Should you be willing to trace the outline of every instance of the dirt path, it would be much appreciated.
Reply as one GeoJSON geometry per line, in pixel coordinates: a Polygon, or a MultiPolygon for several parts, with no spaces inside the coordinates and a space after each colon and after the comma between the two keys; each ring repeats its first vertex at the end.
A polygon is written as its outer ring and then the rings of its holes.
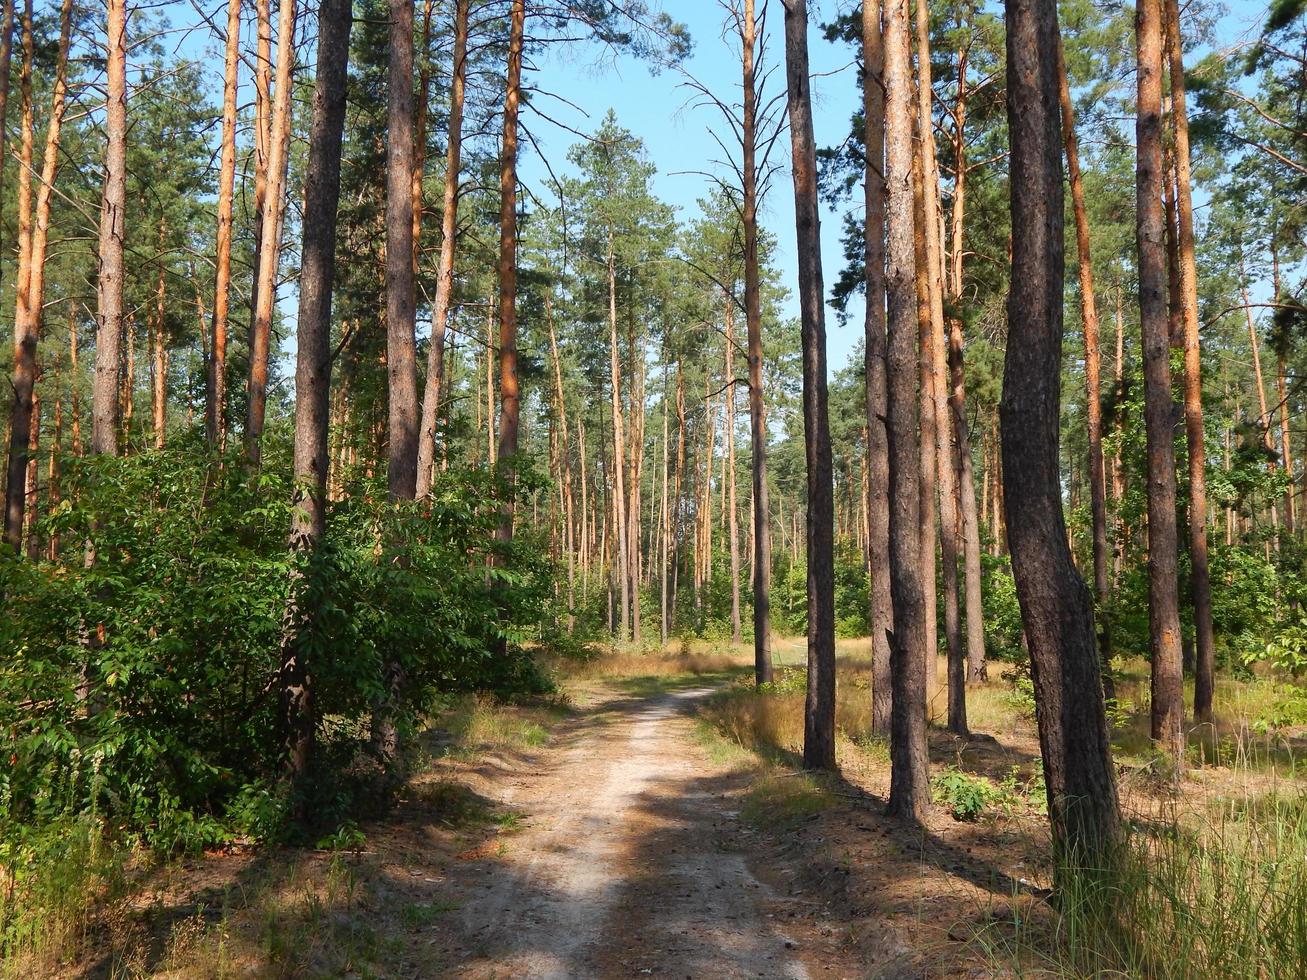
{"type": "Polygon", "coordinates": [[[620,697],[592,708],[530,771],[505,774],[490,791],[501,803],[526,815],[526,826],[493,853],[471,856],[452,883],[461,892],[457,922],[447,922],[452,944],[444,952],[455,976],[558,978],[641,976],[808,978],[794,941],[776,926],[791,915],[788,904],[750,871],[727,768],[713,764],[693,738],[688,709],[709,690],[689,690],[642,699],[620,697]]]}

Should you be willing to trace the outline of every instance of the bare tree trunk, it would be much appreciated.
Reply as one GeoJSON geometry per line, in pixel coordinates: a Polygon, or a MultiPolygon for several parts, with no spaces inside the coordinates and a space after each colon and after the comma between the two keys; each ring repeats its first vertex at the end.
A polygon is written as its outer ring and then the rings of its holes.
{"type": "Polygon", "coordinates": [[[1102,868],[1096,859],[1111,847],[1118,834],[1117,798],[1105,715],[1090,596],[1075,567],[1066,537],[1058,463],[1063,281],[1063,194],[1058,103],[1059,76],[1057,12],[1053,0],[1006,0],[1007,73],[1011,160],[1012,263],[1008,307],[1009,330],[1001,407],[1003,469],[1008,537],[1035,687],[1037,719],[1055,849],[1081,867],[1102,868]]]}
{"type": "Polygon", "coordinates": [[[1152,737],[1179,768],[1183,766],[1183,692],[1177,582],[1176,487],[1169,352],[1163,188],[1161,101],[1162,77],[1162,0],[1140,0],[1135,18],[1138,41],[1137,148],[1137,230],[1141,327],[1144,358],[1148,480],[1148,543],[1150,634],[1152,658],[1152,737]]]}
{"type": "Polygon", "coordinates": [[[1085,351],[1086,407],[1088,436],[1094,580],[1099,651],[1102,662],[1103,684],[1108,697],[1115,696],[1111,671],[1111,636],[1108,609],[1110,594],[1105,470],[1102,443],[1102,419],[1100,329],[1092,266],[1090,230],[1081,176],[1075,118],[1060,35],[1057,49],[1062,138],[1064,143],[1076,234],[1081,312],[1085,351]]]}
{"type": "Polygon", "coordinates": [[[4,0],[0,5],[0,213],[4,213],[4,173],[7,160],[7,113],[10,91],[11,68],[15,19],[15,7],[14,0],[4,0]]]}
{"type": "MultiPolygon", "coordinates": [[[[307,560],[324,535],[329,451],[331,356],[331,304],[335,267],[336,233],[352,0],[322,0],[318,15],[318,53],[305,189],[298,315],[294,463],[295,482],[289,548],[291,554],[307,560]]],[[[314,628],[314,612],[302,596],[303,571],[296,569],[285,616],[280,677],[282,735],[291,779],[304,778],[312,763],[316,720],[307,639],[314,628]]]]}
{"type": "Polygon", "coordinates": [[[413,0],[389,0],[390,23],[389,30],[386,231],[386,301],[388,398],[388,493],[392,500],[412,500],[415,495],[417,471],[417,407],[415,344],[415,291],[413,257],[414,199],[412,190],[414,146],[413,63],[413,0]]]}
{"type": "Polygon", "coordinates": [[[438,417],[443,371],[445,339],[453,285],[453,273],[457,239],[463,108],[466,72],[469,0],[455,0],[454,25],[453,75],[451,80],[447,155],[442,219],[442,236],[435,296],[432,308],[432,322],[427,374],[423,397],[418,449],[417,496],[422,498],[429,494],[435,456],[435,429],[438,417]]]}
{"type": "Polygon", "coordinates": [[[887,426],[885,231],[886,216],[885,145],[885,93],[882,83],[884,58],[880,0],[865,0],[862,10],[864,139],[866,149],[864,273],[867,299],[864,327],[867,422],[869,559],[871,568],[872,686],[872,732],[888,736],[891,722],[891,636],[893,632],[893,604],[890,579],[890,467],[887,426]]]}
{"type": "Polygon", "coordinates": [[[281,0],[278,23],[277,61],[269,131],[270,137],[264,195],[260,212],[258,263],[256,271],[255,309],[251,327],[250,362],[245,440],[247,459],[256,469],[261,463],[261,439],[264,426],[272,323],[276,297],[276,283],[280,253],[280,214],[289,153],[289,134],[292,93],[291,73],[295,58],[294,38],[296,0],[281,0]]]}
{"type": "MultiPolygon", "coordinates": [[[[54,182],[57,172],[61,131],[66,101],[66,79],[72,15],[72,0],[63,0],[60,19],[60,36],[51,97],[50,113],[34,207],[28,226],[26,248],[20,243],[19,293],[17,297],[14,330],[13,402],[10,417],[11,432],[7,475],[4,538],[17,551],[21,551],[27,493],[29,455],[32,421],[36,416],[34,402],[37,373],[37,348],[42,326],[46,256],[54,182]]],[[[22,233],[24,197],[30,200],[32,123],[31,114],[30,76],[32,60],[31,14],[29,6],[24,15],[24,141],[20,191],[20,237],[22,233]]]]}
{"type": "Polygon", "coordinates": [[[625,469],[626,452],[623,425],[623,413],[621,397],[621,371],[618,345],[615,259],[611,234],[608,243],[607,265],[610,341],[610,372],[614,457],[612,472],[614,491],[614,510],[617,551],[616,559],[619,571],[621,603],[618,642],[626,641],[629,634],[631,598],[629,591],[629,577],[626,572],[629,566],[627,532],[625,469]]]}
{"type": "Polygon", "coordinates": [[[575,558],[573,530],[573,492],[569,437],[562,372],[552,314],[551,297],[545,295],[546,321],[549,336],[551,357],[554,372],[556,405],[561,433],[560,460],[558,479],[563,495],[567,572],[568,632],[572,631],[574,624],[574,592],[575,558]]]}
{"type": "Polygon", "coordinates": [[[919,366],[914,340],[917,333],[913,117],[908,0],[888,0],[883,4],[884,32],[885,151],[887,254],[887,408],[890,571],[894,625],[891,641],[892,700],[891,735],[891,781],[888,812],[914,822],[924,817],[930,802],[926,728],[926,633],[934,625],[926,623],[921,560],[921,483],[918,386],[919,366]]]}
{"type": "Polygon", "coordinates": [[[24,496],[27,506],[25,516],[26,550],[27,557],[33,561],[39,560],[41,547],[36,529],[36,521],[39,510],[39,441],[41,418],[41,402],[39,392],[34,392],[28,427],[28,458],[23,482],[24,496]]]}
{"type": "Polygon", "coordinates": [[[730,558],[732,643],[737,644],[741,643],[740,586],[740,562],[737,511],[737,492],[735,470],[735,419],[734,352],[735,342],[734,319],[734,298],[728,296],[726,310],[725,367],[726,391],[726,443],[725,464],[727,471],[727,489],[728,498],[726,512],[730,558]]]}
{"type": "Polygon", "coordinates": [[[743,92],[742,160],[745,302],[748,346],[749,398],[752,469],[752,564],[755,683],[768,683],[773,677],[770,628],[771,542],[769,489],[767,479],[767,433],[762,371],[763,363],[761,311],[758,252],[758,196],[757,139],[758,85],[756,71],[756,21],[754,0],[744,0],[742,40],[743,92]]]}
{"type": "Polygon", "coordinates": [[[237,106],[239,62],[241,0],[229,0],[225,59],[221,162],[218,189],[214,300],[211,349],[207,367],[206,396],[206,434],[210,444],[219,445],[225,440],[226,361],[231,275],[233,206],[235,185],[237,106]]]}
{"type": "Polygon", "coordinates": [[[828,418],[826,344],[815,148],[810,93],[806,0],[782,0],[785,12],[785,48],[796,221],[803,360],[803,388],[808,504],[807,528],[808,670],[805,712],[804,763],[806,768],[831,769],[835,768],[835,653],[832,456],[828,418]]]}
{"type": "MultiPolygon", "coordinates": [[[[498,273],[500,293],[500,428],[498,452],[500,463],[515,468],[519,437],[519,389],[517,359],[517,222],[516,218],[518,123],[525,11],[525,0],[514,0],[511,10],[509,47],[500,170],[500,244],[498,273]]],[[[502,540],[511,542],[513,534],[513,503],[510,497],[497,535],[502,540]]]]}

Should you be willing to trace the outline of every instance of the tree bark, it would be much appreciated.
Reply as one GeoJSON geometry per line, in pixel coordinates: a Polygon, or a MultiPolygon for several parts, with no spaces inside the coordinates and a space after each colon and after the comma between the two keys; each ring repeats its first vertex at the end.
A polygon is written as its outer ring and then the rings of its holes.
{"type": "Polygon", "coordinates": [[[832,454],[828,420],[826,342],[816,161],[810,93],[806,0],[783,0],[786,69],[796,223],[803,360],[803,394],[808,500],[807,525],[808,667],[803,760],[806,768],[829,769],[835,768],[835,651],[832,454]]]}
{"type": "Polygon", "coordinates": [[[727,503],[726,512],[730,558],[732,643],[741,644],[740,583],[740,561],[737,510],[737,491],[735,471],[735,394],[734,355],[735,341],[734,318],[734,298],[728,295],[726,309],[725,366],[726,400],[726,451],[724,459],[727,472],[727,503]]]}
{"type": "Polygon", "coordinates": [[[269,130],[270,134],[264,194],[260,211],[259,243],[254,315],[251,326],[250,361],[245,441],[247,457],[252,467],[257,468],[261,462],[261,437],[264,429],[270,348],[280,250],[280,214],[289,153],[289,132],[292,107],[291,74],[295,59],[294,38],[296,0],[281,0],[278,23],[277,60],[269,130]]]}
{"type": "Polygon", "coordinates": [[[430,492],[435,456],[435,431],[439,413],[446,333],[453,286],[453,273],[457,240],[463,109],[465,89],[469,0],[455,0],[454,19],[454,42],[448,130],[448,140],[442,221],[442,236],[435,295],[432,307],[432,322],[427,374],[423,397],[418,449],[416,493],[422,499],[430,492]]]}
{"type": "Polygon", "coordinates": [[[892,696],[891,685],[891,638],[894,627],[890,567],[890,465],[887,428],[888,408],[887,401],[885,239],[886,210],[885,139],[884,43],[880,0],[865,0],[862,7],[863,79],[866,166],[864,178],[865,212],[864,270],[866,293],[864,340],[867,422],[869,559],[871,567],[872,687],[872,732],[884,736],[890,733],[892,696]]]}
{"type": "MultiPolygon", "coordinates": [[[[289,549],[292,557],[308,560],[325,533],[330,411],[332,292],[334,281],[342,141],[345,112],[352,0],[322,0],[318,15],[317,66],[306,172],[298,315],[293,497],[289,549]]],[[[314,745],[315,720],[308,638],[314,627],[314,611],[305,600],[303,570],[297,565],[287,606],[282,644],[280,683],[282,734],[290,776],[297,781],[309,773],[314,745]]]]}
{"type": "Polygon", "coordinates": [[[631,597],[629,589],[627,523],[625,478],[626,458],[621,391],[621,368],[618,345],[615,260],[611,233],[608,242],[607,267],[610,343],[610,375],[614,457],[612,468],[614,525],[617,550],[616,557],[620,594],[620,618],[617,638],[620,643],[629,636],[631,597]]]}
{"type": "MultiPolygon", "coordinates": [[[[1184,399],[1190,487],[1189,535],[1195,642],[1195,719],[1202,723],[1211,721],[1215,660],[1207,533],[1206,456],[1203,423],[1201,365],[1189,135],[1178,0],[1165,0],[1166,29],[1169,37],[1172,116],[1174,129],[1179,243],[1181,306],[1184,323],[1184,399]]],[[[1285,453],[1288,458],[1287,426],[1285,430],[1285,453]]]]}
{"type": "Polygon", "coordinates": [[[215,295],[213,313],[211,348],[207,366],[206,395],[206,435],[211,445],[219,445],[225,440],[226,357],[231,277],[233,208],[235,179],[241,0],[229,0],[225,60],[221,159],[218,190],[215,271],[215,295]]]}
{"type": "MultiPolygon", "coordinates": [[[[16,552],[21,552],[26,504],[32,420],[35,416],[34,397],[37,374],[37,348],[42,326],[42,309],[44,304],[46,253],[67,91],[67,66],[71,32],[72,1],[64,0],[61,6],[59,45],[51,94],[50,113],[34,205],[28,224],[26,248],[20,243],[20,267],[14,327],[13,401],[10,416],[10,442],[7,474],[4,537],[16,552]]],[[[20,189],[20,238],[23,234],[24,194],[30,202],[32,132],[30,82],[32,45],[30,8],[24,13],[24,93],[23,156],[20,189]]]]}
{"type": "Polygon", "coordinates": [[[387,175],[386,219],[386,302],[388,398],[388,492],[391,500],[410,500],[415,497],[417,473],[417,410],[415,343],[415,289],[413,259],[414,202],[412,189],[414,149],[413,55],[413,0],[389,0],[387,175]]]}
{"type": "Polygon", "coordinates": [[[758,247],[757,102],[759,93],[756,70],[756,21],[754,0],[744,0],[742,39],[743,93],[742,162],[745,300],[748,353],[750,427],[752,466],[752,517],[753,525],[752,571],[755,683],[769,683],[773,675],[770,628],[771,560],[772,556],[769,489],[767,479],[767,428],[763,386],[763,359],[758,247]]]}
{"type": "Polygon", "coordinates": [[[1055,849],[1084,868],[1102,867],[1094,860],[1113,845],[1118,833],[1118,812],[1089,593],[1075,568],[1066,536],[1058,462],[1063,284],[1063,193],[1058,102],[1059,79],[1057,10],[1053,0],[1006,0],[1008,115],[1011,138],[1012,261],[1008,307],[1009,330],[1001,405],[1002,457],[1008,537],[1035,687],[1036,711],[1055,849]]]}
{"type": "Polygon", "coordinates": [[[913,117],[908,0],[888,0],[884,4],[885,171],[887,191],[887,433],[888,437],[890,573],[894,623],[891,639],[892,704],[891,713],[891,780],[888,813],[911,822],[924,818],[930,802],[929,773],[926,737],[926,637],[928,628],[921,574],[921,483],[918,386],[919,366],[914,341],[917,331],[913,117]]]}
{"type": "Polygon", "coordinates": [[[1096,300],[1092,263],[1090,231],[1080,167],[1075,119],[1062,43],[1059,35],[1057,52],[1061,125],[1076,233],[1081,312],[1085,353],[1086,401],[1093,552],[1095,611],[1104,687],[1108,697],[1114,696],[1114,687],[1111,672],[1111,638],[1108,608],[1110,596],[1105,467],[1102,443],[1102,422],[1100,322],[1096,300]]]}
{"type": "Polygon", "coordinates": [[[1141,0],[1136,13],[1138,48],[1136,141],[1137,145],[1137,236],[1141,329],[1143,343],[1148,484],[1148,544],[1150,635],[1152,662],[1152,737],[1178,768],[1183,766],[1183,693],[1177,584],[1176,487],[1169,352],[1165,234],[1162,202],[1164,181],[1161,112],[1162,66],[1162,0],[1141,0]]]}

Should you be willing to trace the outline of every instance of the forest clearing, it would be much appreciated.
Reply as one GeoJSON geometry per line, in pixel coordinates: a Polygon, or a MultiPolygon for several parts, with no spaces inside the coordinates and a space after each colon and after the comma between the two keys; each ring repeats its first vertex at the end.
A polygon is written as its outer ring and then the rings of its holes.
{"type": "Polygon", "coordinates": [[[1022,977],[1297,978],[1307,975],[1307,518],[1307,0],[214,0],[0,0],[0,339],[14,343],[0,414],[6,458],[0,552],[0,977],[1022,977]]]}

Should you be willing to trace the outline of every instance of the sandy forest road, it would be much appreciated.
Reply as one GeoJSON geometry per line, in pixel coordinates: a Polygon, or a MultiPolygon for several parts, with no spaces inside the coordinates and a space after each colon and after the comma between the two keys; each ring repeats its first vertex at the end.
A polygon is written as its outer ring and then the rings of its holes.
{"type": "Polygon", "coordinates": [[[503,805],[524,815],[526,825],[491,853],[471,855],[446,879],[459,910],[444,923],[447,943],[442,957],[451,975],[481,978],[510,976],[564,978],[641,976],[806,978],[811,975],[831,976],[829,961],[796,935],[795,900],[782,897],[751,871],[750,835],[740,827],[735,809],[740,782],[728,768],[714,763],[694,740],[691,708],[712,689],[693,689],[641,698],[616,695],[591,707],[525,770],[502,772],[486,791],[503,805]]]}

